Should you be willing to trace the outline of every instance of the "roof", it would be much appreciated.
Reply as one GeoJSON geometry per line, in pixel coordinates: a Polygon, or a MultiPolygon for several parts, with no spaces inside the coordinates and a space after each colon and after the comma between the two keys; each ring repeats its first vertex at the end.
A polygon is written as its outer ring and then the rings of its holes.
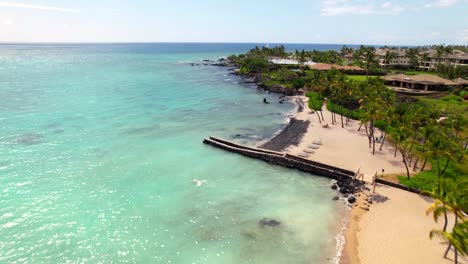
{"type": "Polygon", "coordinates": [[[462,78],[458,78],[454,80],[453,81],[459,84],[466,85],[468,85],[468,80],[466,80],[462,78]]]}
{"type": "Polygon", "coordinates": [[[299,61],[291,59],[278,59],[274,58],[276,59],[271,59],[270,62],[274,64],[287,65],[298,65],[299,63],[299,61]]]}
{"type": "Polygon", "coordinates": [[[315,63],[317,64],[309,65],[308,64],[310,70],[329,70],[334,69],[348,71],[363,71],[365,70],[357,66],[344,66],[332,64],[320,63],[315,63]]]}
{"type": "Polygon", "coordinates": [[[460,84],[452,81],[438,76],[426,74],[414,75],[396,74],[398,75],[389,75],[384,77],[384,80],[389,81],[399,81],[413,83],[417,83],[434,85],[439,84],[437,85],[455,86],[460,84]]]}

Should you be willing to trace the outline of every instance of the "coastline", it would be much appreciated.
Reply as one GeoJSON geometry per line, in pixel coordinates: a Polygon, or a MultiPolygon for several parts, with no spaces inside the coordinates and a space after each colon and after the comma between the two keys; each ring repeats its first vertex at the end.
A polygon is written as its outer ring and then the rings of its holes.
{"type": "MultiPolygon", "coordinates": [[[[258,144],[257,147],[274,151],[284,151],[297,146],[303,142],[303,139],[308,133],[311,134],[312,120],[304,120],[303,115],[309,112],[306,99],[304,96],[288,96],[287,98],[293,103],[295,104],[295,110],[289,114],[289,124],[271,138],[258,144]]],[[[351,218],[355,217],[356,212],[353,207],[351,210],[345,209],[341,223],[339,223],[339,232],[334,235],[336,241],[333,259],[333,263],[338,264],[346,263],[347,264],[360,263],[357,258],[352,262],[343,262],[343,259],[349,259],[348,252],[357,252],[357,248],[350,251],[347,249],[354,244],[348,241],[357,242],[357,238],[352,240],[352,237],[355,237],[354,232],[350,232],[350,225],[357,225],[356,221],[350,221],[351,218]]],[[[364,199],[362,195],[358,193],[356,204],[358,204],[364,199]]],[[[336,202],[341,202],[346,203],[345,199],[336,202]]]]}
{"type": "MultiPolygon", "coordinates": [[[[336,235],[336,249],[335,263],[345,264],[402,263],[421,263],[434,264],[454,262],[443,258],[446,244],[437,239],[429,240],[429,231],[436,228],[440,228],[442,221],[436,224],[431,216],[426,216],[425,210],[432,202],[431,198],[412,193],[388,186],[377,184],[374,199],[369,203],[372,193],[372,186],[368,185],[356,197],[356,201],[345,214],[341,232],[336,235]],[[340,236],[344,237],[344,246],[340,246],[340,236]],[[398,218],[394,215],[403,216],[398,218]]],[[[323,141],[323,145],[309,159],[327,164],[331,164],[354,171],[360,167],[360,171],[366,175],[365,180],[370,181],[370,176],[384,168],[386,173],[404,173],[405,169],[400,156],[394,157],[391,144],[387,142],[384,146],[384,150],[373,155],[366,145],[367,138],[363,131],[357,132],[358,122],[350,121],[349,127],[341,128],[341,122],[334,125],[329,123],[329,128],[321,127],[316,116],[307,110],[294,112],[290,117],[290,124],[276,136],[262,146],[284,147],[284,151],[296,155],[303,152],[314,141],[318,140],[323,141]],[[299,121],[308,122],[307,128],[297,125],[299,121]],[[359,160],[362,164],[354,164],[359,160]],[[289,139],[290,145],[285,144],[289,139]]],[[[292,96],[292,101],[296,101],[297,109],[300,105],[307,105],[308,98],[301,96],[292,96]]],[[[325,121],[330,113],[324,108],[325,121]]]]}

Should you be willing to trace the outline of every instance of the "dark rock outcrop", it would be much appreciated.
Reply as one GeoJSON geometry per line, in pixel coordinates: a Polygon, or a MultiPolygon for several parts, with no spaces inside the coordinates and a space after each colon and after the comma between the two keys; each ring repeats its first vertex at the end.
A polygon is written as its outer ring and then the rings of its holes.
{"type": "Polygon", "coordinates": [[[280,225],[282,223],[278,221],[273,219],[267,219],[265,218],[259,221],[259,225],[263,227],[267,226],[272,227],[276,227],[280,225]]]}

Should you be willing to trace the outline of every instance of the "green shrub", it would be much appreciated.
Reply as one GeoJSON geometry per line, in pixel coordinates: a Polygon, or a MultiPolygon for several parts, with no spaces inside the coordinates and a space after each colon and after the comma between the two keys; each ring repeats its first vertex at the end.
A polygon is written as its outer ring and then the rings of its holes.
{"type": "Polygon", "coordinates": [[[449,95],[442,97],[442,100],[445,101],[463,101],[463,100],[460,96],[454,95],[449,95]]]}
{"type": "Polygon", "coordinates": [[[424,171],[417,175],[412,177],[411,176],[409,180],[408,181],[407,176],[399,176],[398,178],[401,184],[410,187],[421,190],[428,191],[432,191],[436,187],[438,183],[438,179],[436,175],[431,171],[424,171]]]}
{"type": "Polygon", "coordinates": [[[461,95],[459,96],[465,100],[468,100],[468,91],[466,90],[462,91],[460,91],[459,95],[461,95]]]}
{"type": "Polygon", "coordinates": [[[336,104],[333,104],[329,101],[327,101],[327,109],[330,111],[335,113],[355,120],[359,120],[362,115],[363,114],[361,110],[350,110],[346,108],[336,104]]]}
{"type": "Polygon", "coordinates": [[[311,110],[320,111],[321,111],[323,103],[323,97],[317,92],[307,92],[306,95],[309,99],[308,105],[311,110]]]}
{"type": "MultiPolygon", "coordinates": [[[[421,190],[429,191],[433,191],[438,185],[439,180],[437,174],[437,170],[436,161],[432,160],[432,169],[428,171],[423,171],[416,175],[410,177],[409,181],[406,176],[399,176],[398,178],[401,184],[403,185],[421,190]]],[[[447,179],[449,178],[455,181],[459,181],[464,179],[468,169],[468,166],[462,163],[455,163],[451,162],[442,178],[447,179]]],[[[445,164],[444,160],[440,163],[445,164]]]]}

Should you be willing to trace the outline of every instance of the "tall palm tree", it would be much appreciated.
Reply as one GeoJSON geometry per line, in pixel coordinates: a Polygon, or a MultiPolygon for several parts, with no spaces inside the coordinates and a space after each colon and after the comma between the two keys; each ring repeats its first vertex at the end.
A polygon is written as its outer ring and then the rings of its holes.
{"type": "Polygon", "coordinates": [[[391,60],[396,58],[396,54],[392,51],[391,50],[387,50],[385,54],[384,60],[386,65],[387,65],[388,68],[389,65],[391,60]]]}
{"type": "Polygon", "coordinates": [[[447,249],[444,256],[446,258],[452,246],[455,248],[455,262],[458,263],[458,253],[465,256],[468,252],[468,228],[467,224],[466,213],[468,210],[468,182],[464,181],[457,183],[446,180],[442,186],[443,186],[441,190],[437,192],[432,192],[431,195],[436,199],[433,205],[432,205],[427,209],[427,213],[433,212],[434,219],[437,223],[438,217],[442,214],[444,214],[445,223],[442,230],[432,230],[430,233],[430,238],[437,236],[449,242],[447,249]],[[455,216],[455,226],[451,232],[447,232],[447,213],[450,212],[455,216]]]}
{"type": "Polygon", "coordinates": [[[448,232],[440,230],[432,230],[429,235],[431,239],[436,236],[440,238],[449,242],[449,247],[453,246],[455,249],[455,263],[458,264],[458,254],[465,256],[468,254],[468,221],[464,221],[460,223],[456,223],[452,231],[448,232]]]}

